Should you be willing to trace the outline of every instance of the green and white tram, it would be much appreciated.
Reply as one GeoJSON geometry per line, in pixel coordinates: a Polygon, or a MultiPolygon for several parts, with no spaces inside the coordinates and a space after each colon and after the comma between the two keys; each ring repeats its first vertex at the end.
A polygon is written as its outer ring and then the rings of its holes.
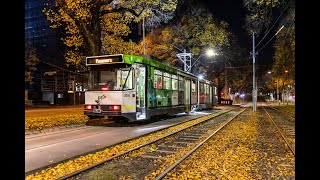
{"type": "Polygon", "coordinates": [[[216,88],[212,82],[198,79],[195,75],[185,72],[152,59],[142,56],[138,56],[119,54],[113,55],[91,56],[86,58],[86,64],[89,70],[88,88],[85,94],[84,114],[88,116],[90,119],[104,117],[114,120],[126,119],[130,122],[149,120],[152,116],[161,115],[182,113],[184,112],[188,113],[192,110],[207,108],[211,108],[215,106],[217,102],[216,88]]]}

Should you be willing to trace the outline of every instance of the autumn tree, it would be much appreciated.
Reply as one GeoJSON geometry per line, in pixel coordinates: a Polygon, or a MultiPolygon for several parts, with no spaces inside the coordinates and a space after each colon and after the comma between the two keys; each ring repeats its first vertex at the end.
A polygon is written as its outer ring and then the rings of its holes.
{"type": "Polygon", "coordinates": [[[280,83],[278,82],[278,86],[280,86],[282,92],[287,91],[289,87],[293,86],[295,81],[295,8],[294,4],[293,4],[284,18],[281,23],[283,26],[281,31],[277,35],[276,40],[274,45],[275,53],[273,57],[274,61],[272,68],[272,72],[274,73],[274,78],[277,81],[281,81],[280,83]]]}
{"type": "MultiPolygon", "coordinates": [[[[260,34],[265,30],[266,33],[272,26],[272,22],[273,23],[275,19],[274,14],[278,14],[274,12],[276,11],[274,10],[282,10],[286,8],[284,6],[288,3],[288,0],[281,1],[279,0],[243,0],[244,6],[247,8],[248,12],[245,19],[245,26],[249,33],[256,32],[254,33],[258,35],[260,34]]],[[[290,0],[289,0],[290,3],[292,1],[290,0]]]]}
{"type": "Polygon", "coordinates": [[[36,49],[29,44],[31,43],[25,42],[25,85],[28,85],[33,83],[33,73],[37,71],[37,67],[36,67],[39,61],[39,59],[36,53],[36,49]]]}
{"type": "Polygon", "coordinates": [[[172,16],[177,4],[177,0],[121,0],[55,0],[55,4],[51,6],[48,2],[48,7],[44,9],[48,20],[52,22],[52,28],[56,28],[62,26],[64,29],[62,41],[63,41],[67,48],[65,55],[66,61],[78,64],[84,60],[85,56],[99,55],[109,53],[128,53],[131,49],[130,47],[136,45],[124,40],[124,37],[131,33],[130,24],[139,22],[143,19],[145,19],[147,26],[156,26],[163,22],[167,22],[172,16]]]}
{"type": "MultiPolygon", "coordinates": [[[[196,7],[189,9],[184,9],[184,13],[177,11],[173,20],[158,29],[154,29],[148,32],[146,39],[146,54],[156,57],[156,58],[165,60],[168,64],[172,65],[176,65],[180,62],[176,55],[185,49],[187,52],[191,52],[194,58],[196,58],[208,48],[211,47],[218,49],[224,46],[228,46],[230,33],[228,31],[228,24],[222,20],[221,22],[215,19],[212,14],[208,12],[205,9],[197,8],[196,7]]],[[[179,1],[178,9],[182,8],[179,6],[185,6],[179,1]]],[[[143,46],[142,42],[140,42],[139,46],[143,46]]],[[[140,52],[136,52],[139,54],[140,52]]]]}

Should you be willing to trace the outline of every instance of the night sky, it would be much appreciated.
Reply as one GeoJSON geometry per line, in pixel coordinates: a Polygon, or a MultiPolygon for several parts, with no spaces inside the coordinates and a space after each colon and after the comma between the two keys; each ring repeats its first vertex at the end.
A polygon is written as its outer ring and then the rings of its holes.
{"type": "MultiPolygon", "coordinates": [[[[247,13],[246,9],[243,5],[243,0],[201,0],[200,2],[204,4],[207,9],[212,12],[215,18],[216,18],[220,21],[226,21],[229,25],[229,30],[237,37],[239,42],[241,46],[246,48],[248,52],[248,58],[250,55],[250,51],[252,51],[252,36],[248,34],[244,27],[245,23],[244,20],[247,13]]],[[[256,57],[256,65],[268,65],[272,63],[273,49],[272,45],[274,41],[272,41],[262,49],[256,57]]],[[[270,38],[266,37],[261,43],[257,49],[259,50],[270,38]]],[[[256,38],[255,43],[256,44],[261,40],[263,36],[256,38]]]]}

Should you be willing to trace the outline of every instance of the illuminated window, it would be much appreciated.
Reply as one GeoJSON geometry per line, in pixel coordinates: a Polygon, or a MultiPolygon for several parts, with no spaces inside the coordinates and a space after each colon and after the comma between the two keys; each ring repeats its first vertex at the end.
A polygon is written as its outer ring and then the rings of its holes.
{"type": "Polygon", "coordinates": [[[164,73],[164,75],[163,82],[164,80],[163,84],[163,88],[166,89],[171,89],[171,74],[167,73],[164,73]]]}
{"type": "Polygon", "coordinates": [[[196,84],[194,80],[192,80],[192,92],[196,92],[196,84]]]}
{"type": "Polygon", "coordinates": [[[200,86],[200,93],[204,93],[204,85],[201,81],[200,86]]]}
{"type": "Polygon", "coordinates": [[[172,90],[178,90],[178,76],[174,75],[172,75],[172,90]]]}
{"type": "Polygon", "coordinates": [[[162,72],[158,70],[154,70],[154,88],[161,89],[162,89],[162,72]]]}

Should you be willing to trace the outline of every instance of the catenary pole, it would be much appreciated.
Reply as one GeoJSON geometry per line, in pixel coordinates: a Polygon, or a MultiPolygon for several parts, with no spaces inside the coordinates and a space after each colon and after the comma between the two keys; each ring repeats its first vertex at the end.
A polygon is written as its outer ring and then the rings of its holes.
{"type": "Polygon", "coordinates": [[[252,35],[253,39],[253,49],[252,53],[253,63],[253,90],[252,94],[253,106],[253,111],[256,112],[257,94],[256,86],[255,77],[255,40],[254,31],[252,35]]]}

